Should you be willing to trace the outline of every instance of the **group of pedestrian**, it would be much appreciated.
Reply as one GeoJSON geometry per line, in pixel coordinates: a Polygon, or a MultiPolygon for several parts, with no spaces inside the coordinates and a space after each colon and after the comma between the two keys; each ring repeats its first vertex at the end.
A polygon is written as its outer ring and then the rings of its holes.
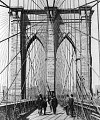
{"type": "Polygon", "coordinates": [[[65,101],[66,105],[65,103],[64,108],[66,110],[66,114],[69,115],[69,112],[71,116],[74,117],[73,113],[74,115],[74,100],[73,95],[72,93],[69,97],[68,93],[65,101]]]}
{"type": "Polygon", "coordinates": [[[53,109],[53,113],[56,114],[56,109],[58,105],[58,101],[55,95],[51,96],[49,96],[48,100],[48,104],[49,102],[51,113],[52,111],[53,109]]]}
{"type": "MultiPolygon", "coordinates": [[[[69,114],[73,117],[74,117],[73,113],[74,115],[74,101],[73,94],[70,95],[70,96],[67,94],[65,102],[64,109],[66,110],[66,114],[69,115],[69,114]]],[[[46,97],[42,97],[41,93],[38,97],[37,102],[37,106],[39,115],[42,115],[42,108],[44,111],[44,115],[46,115],[47,102],[46,97]]],[[[53,111],[54,114],[56,114],[56,109],[58,105],[58,101],[55,95],[51,96],[48,97],[48,101],[50,108],[51,113],[53,111]]]]}
{"type": "MultiPolygon", "coordinates": [[[[42,109],[44,111],[44,115],[46,115],[46,111],[47,105],[46,97],[42,97],[41,93],[38,97],[36,104],[37,104],[38,111],[39,115],[42,115],[42,109]]],[[[58,101],[56,97],[55,96],[54,94],[53,96],[49,96],[48,100],[48,104],[49,102],[51,113],[53,111],[54,114],[56,114],[56,110],[58,103],[58,101]]]]}
{"type": "Polygon", "coordinates": [[[41,93],[38,97],[36,104],[37,104],[38,111],[39,115],[42,115],[42,109],[44,110],[44,114],[45,116],[46,112],[47,103],[45,95],[44,97],[42,97],[41,93]]]}

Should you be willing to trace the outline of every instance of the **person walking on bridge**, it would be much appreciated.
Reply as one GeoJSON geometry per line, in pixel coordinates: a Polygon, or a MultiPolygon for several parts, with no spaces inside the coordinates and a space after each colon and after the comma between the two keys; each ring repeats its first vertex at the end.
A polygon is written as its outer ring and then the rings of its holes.
{"type": "Polygon", "coordinates": [[[42,102],[42,107],[44,110],[44,115],[46,115],[46,111],[47,103],[46,98],[45,96],[42,102]]]}
{"type": "Polygon", "coordinates": [[[54,94],[52,101],[51,100],[53,111],[53,113],[56,114],[56,109],[58,105],[58,101],[56,97],[55,96],[54,94]]]}
{"type": "Polygon", "coordinates": [[[37,102],[37,106],[39,115],[42,115],[42,105],[43,99],[41,93],[38,97],[37,102]]]}
{"type": "Polygon", "coordinates": [[[69,107],[71,115],[73,118],[74,106],[74,101],[73,94],[71,94],[71,97],[69,99],[69,107]]]}
{"type": "Polygon", "coordinates": [[[48,101],[50,108],[51,113],[52,111],[52,96],[50,96],[48,97],[48,101]]]}
{"type": "Polygon", "coordinates": [[[66,111],[66,114],[69,115],[69,97],[68,93],[65,100],[65,104],[64,107],[66,111]]]}

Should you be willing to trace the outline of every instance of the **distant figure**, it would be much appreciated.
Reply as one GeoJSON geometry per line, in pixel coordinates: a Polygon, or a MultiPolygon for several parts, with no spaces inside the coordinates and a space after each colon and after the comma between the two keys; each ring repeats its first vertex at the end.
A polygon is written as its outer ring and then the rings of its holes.
{"type": "Polygon", "coordinates": [[[74,101],[73,94],[71,94],[71,97],[69,99],[69,107],[71,115],[73,118],[74,106],[74,101]]]}
{"type": "Polygon", "coordinates": [[[54,95],[53,98],[51,102],[52,103],[53,113],[56,114],[56,109],[58,105],[58,101],[56,97],[54,95]]]}
{"type": "Polygon", "coordinates": [[[41,93],[38,97],[37,102],[38,111],[39,115],[42,115],[42,105],[43,99],[41,93]]]}
{"type": "Polygon", "coordinates": [[[66,103],[64,107],[66,111],[66,114],[69,115],[69,96],[68,93],[65,101],[66,103]]]}
{"type": "Polygon", "coordinates": [[[46,98],[45,96],[42,102],[42,107],[44,110],[44,116],[46,114],[46,110],[47,104],[46,98]]]}
{"type": "Polygon", "coordinates": [[[52,111],[52,96],[49,96],[48,101],[50,108],[51,113],[52,111]]]}

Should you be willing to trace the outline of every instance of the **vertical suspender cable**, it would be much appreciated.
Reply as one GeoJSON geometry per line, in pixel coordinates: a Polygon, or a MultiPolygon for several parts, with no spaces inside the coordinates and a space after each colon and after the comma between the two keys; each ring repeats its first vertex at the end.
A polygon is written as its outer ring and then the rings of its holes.
{"type": "MultiPolygon", "coordinates": [[[[72,34],[72,14],[71,14],[71,5],[72,5],[72,3],[71,0],[70,0],[70,21],[71,21],[71,34],[72,34]]],[[[70,92],[72,92],[72,89],[71,89],[71,70],[70,70],[70,92]]],[[[72,39],[72,35],[71,35],[71,39],[72,39]]],[[[70,51],[71,51],[71,47],[70,47],[70,51]]],[[[70,58],[71,58],[71,54],[70,54],[70,58]]],[[[72,62],[72,66],[73,66],[73,62],[72,62]]],[[[73,48],[72,49],[73,50],[73,48]]],[[[73,56],[72,57],[73,57],[73,56]]],[[[72,59],[73,59],[73,58],[72,59]]]]}
{"type": "MultiPolygon", "coordinates": [[[[82,41],[81,37],[81,33],[79,33],[80,37],[80,75],[82,79],[82,59],[81,61],[82,55],[82,43],[81,39],[82,41]]],[[[83,90],[82,85],[83,87],[82,82],[82,80],[80,80],[81,85],[80,83],[81,87],[82,95],[82,99],[81,104],[83,113],[82,114],[85,118],[85,120],[86,120],[85,111],[84,113],[83,104],[83,90]]],[[[80,25],[80,19],[81,21],[80,16],[79,14],[79,31],[81,26],[80,25]]],[[[80,5],[79,0],[78,1],[78,8],[80,5]]]]}
{"type": "MultiPolygon", "coordinates": [[[[30,86],[31,84],[30,89],[31,89],[30,92],[30,97],[32,100],[32,94],[33,96],[32,91],[33,84],[32,83],[34,74],[32,73],[34,73],[34,69],[31,69],[31,73],[30,80],[31,78],[30,84],[31,82],[30,86]]],[[[31,54],[30,55],[32,59],[33,50],[32,50],[31,54]]],[[[30,28],[30,36],[31,34],[31,27],[30,28]]],[[[33,49],[33,47],[34,46],[32,42],[32,47],[33,49]]],[[[32,65],[32,63],[30,63],[31,61],[28,62],[32,65]]],[[[30,19],[31,21],[31,16],[30,19]]],[[[31,25],[31,23],[29,24],[31,25]]],[[[31,4],[32,4],[32,3],[31,2],[31,4]]],[[[33,4],[34,4],[34,3],[33,2],[33,4]]]]}
{"type": "MultiPolygon", "coordinates": [[[[73,77],[72,82],[72,94],[74,91],[74,78],[75,80],[74,73],[74,65],[72,61],[72,73],[73,77]]],[[[74,13],[71,19],[71,23],[72,25],[71,26],[75,24],[72,24],[72,20],[74,17],[74,13]]],[[[74,34],[74,32],[72,30],[72,26],[71,28],[71,33],[74,34]]],[[[73,47],[72,49],[72,54],[73,52],[73,47]]],[[[72,3],[72,7],[73,9],[73,5],[72,3]]],[[[72,36],[71,34],[71,38],[72,40],[72,36]]],[[[74,0],[74,1],[75,1],[76,0],[74,0]]],[[[74,2],[73,1],[73,3],[74,3],[74,2]]],[[[74,42],[75,44],[75,41],[74,42]]]]}
{"type": "MultiPolygon", "coordinates": [[[[81,37],[81,33],[79,31],[79,35],[80,45],[80,76],[82,76],[82,59],[81,61],[82,55],[82,44],[81,37]]],[[[81,26],[80,22],[81,18],[79,13],[79,30],[81,30],[81,26]]],[[[78,8],[80,5],[80,4],[79,0],[78,1],[78,8]]],[[[82,88],[81,80],[79,84],[81,85],[81,90],[82,88]]],[[[80,8],[79,7],[79,12],[80,12],[80,8]]]]}
{"type": "MultiPolygon", "coordinates": [[[[78,119],[78,92],[77,88],[78,90],[77,80],[78,82],[77,73],[77,49],[76,51],[76,64],[75,62],[76,66],[76,72],[75,70],[76,77],[76,81],[73,82],[75,82],[75,86],[73,86],[77,89],[74,90],[76,93],[77,106],[76,111],[76,116],[78,119]],[[75,90],[76,90],[76,91],[75,91],[75,90]]],[[[73,4],[74,6],[73,5],[74,9],[74,28],[76,28],[76,27],[75,18],[76,20],[75,8],[76,6],[75,5],[76,1],[74,0],[73,4]]],[[[75,33],[75,45],[77,48],[76,39],[76,29],[74,29],[75,33]]]]}
{"type": "MultiPolygon", "coordinates": [[[[70,42],[68,42],[68,50],[69,48],[68,55],[68,61],[70,64],[70,42]]],[[[70,72],[71,68],[70,66],[69,75],[69,80],[68,78],[69,82],[69,91],[71,94],[70,83],[70,72]]],[[[69,13],[68,22],[68,26],[70,26],[70,18],[71,10],[69,13]]],[[[68,3],[69,7],[68,5],[69,9],[70,9],[70,0],[67,0],[69,1],[68,3]]],[[[71,29],[69,28],[70,33],[71,31],[71,29]]]]}
{"type": "Polygon", "coordinates": [[[100,20],[99,13],[100,15],[99,10],[99,1],[97,0],[97,18],[98,30],[98,43],[99,55],[99,82],[100,80],[100,20]]]}
{"type": "Polygon", "coordinates": [[[43,1],[45,0],[42,0],[44,5],[45,6],[46,6],[45,2],[43,1]]]}
{"type": "MultiPolygon", "coordinates": [[[[34,68],[32,70],[33,71],[33,75],[31,79],[31,84],[33,88],[33,85],[32,82],[34,77],[34,68]]],[[[32,9],[32,1],[30,2],[30,9],[32,9]]],[[[30,36],[31,36],[32,30],[31,27],[30,27],[30,36]]],[[[31,57],[33,57],[33,49],[31,53],[31,57]]],[[[29,64],[33,65],[34,63],[30,63],[31,61],[29,61],[29,64]]],[[[32,17],[30,14],[30,22],[32,17]]],[[[32,96],[33,94],[31,94],[32,99],[34,97],[32,96]]],[[[33,43],[32,43],[32,49],[34,45],[33,45],[33,43]]],[[[32,62],[33,62],[33,58],[32,58],[32,62]]],[[[30,23],[30,26],[31,26],[31,23],[30,23]]],[[[28,87],[29,90],[29,87],[28,87]]],[[[31,92],[32,93],[32,91],[31,92]]],[[[30,67],[30,66],[29,67],[30,67]]],[[[29,82],[30,82],[30,81],[29,82]]],[[[32,90],[32,89],[31,90],[32,90]]]]}
{"type": "MultiPolygon", "coordinates": [[[[17,31],[16,44],[16,53],[17,55],[18,47],[18,18],[19,20],[18,16],[18,12],[16,13],[17,25],[17,31]]],[[[16,90],[18,86],[16,86],[16,79],[15,82],[15,105],[16,103],[16,93],[17,91],[16,90]]],[[[16,73],[15,74],[17,75],[17,69],[18,59],[17,61],[18,57],[16,55],[16,72],[15,70],[16,73]]],[[[17,7],[19,7],[19,0],[17,0],[17,7]]]]}
{"type": "MultiPolygon", "coordinates": [[[[36,56],[35,58],[36,52],[35,54],[36,50],[36,41],[34,41],[34,70],[35,76],[34,77],[36,82],[37,90],[38,92],[38,88],[36,75],[36,56]]],[[[37,20],[36,19],[36,15],[33,15],[33,19],[37,20]]],[[[36,4],[34,4],[34,9],[36,9],[36,4]]],[[[35,30],[37,29],[36,27],[35,30]]],[[[36,3],[36,0],[35,1],[36,3]]]]}
{"type": "MultiPolygon", "coordinates": [[[[68,33],[69,31],[69,13],[68,15],[68,33]]],[[[67,48],[67,57],[69,61],[69,52],[67,48]]],[[[69,76],[68,78],[68,94],[69,92],[69,76]]],[[[67,9],[69,9],[68,6],[68,0],[67,1],[67,9]]],[[[69,43],[69,42],[68,41],[68,43],[69,43]]]]}
{"type": "Polygon", "coordinates": [[[55,0],[53,0],[53,7],[55,7],[55,0]]]}
{"type": "MultiPolygon", "coordinates": [[[[9,74],[9,67],[7,67],[7,91],[6,104],[6,120],[7,118],[8,110],[7,106],[8,102],[8,86],[9,74]]],[[[9,46],[10,48],[9,43],[9,39],[8,40],[8,59],[7,63],[9,63],[9,55],[10,53],[9,48],[10,50],[9,46]]],[[[9,15],[9,24],[8,35],[8,39],[10,35],[10,14],[9,15]]],[[[9,0],[9,6],[11,6],[11,0],[9,0]]],[[[10,10],[9,8],[9,14],[10,12],[10,10]]]]}
{"type": "MultiPolygon", "coordinates": [[[[88,66],[88,77],[87,77],[88,79],[87,80],[88,80],[88,82],[90,82],[90,70],[89,69],[91,68],[89,66],[90,65],[90,60],[89,59],[91,59],[88,57],[89,56],[89,36],[87,36],[87,58],[88,60],[87,60],[89,64],[87,65],[88,66]]],[[[89,27],[89,15],[88,15],[88,10],[87,10],[87,0],[85,0],[85,4],[86,4],[86,13],[85,14],[86,14],[86,32],[89,35],[89,30],[88,27],[89,27]]],[[[90,91],[90,87],[88,88],[89,90],[90,91]]],[[[82,82],[84,81],[81,79],[82,82]]],[[[90,83],[88,83],[89,85],[90,86],[90,83]]],[[[90,93],[90,92],[89,93],[90,93]]]]}
{"type": "MultiPolygon", "coordinates": [[[[67,51],[66,46],[67,42],[65,38],[65,55],[67,58],[67,51]]],[[[66,73],[67,69],[66,60],[65,62],[65,76],[66,78],[66,73]]],[[[64,26],[65,26],[65,28],[64,32],[67,32],[67,24],[66,22],[64,26]]],[[[64,9],[66,9],[66,2],[65,0],[64,9]]],[[[67,21],[67,17],[66,14],[64,20],[65,18],[65,22],[67,21]]],[[[67,88],[67,83],[66,85],[66,90],[67,88]]],[[[65,78],[64,81],[65,83],[65,78]]]]}
{"type": "Polygon", "coordinates": [[[56,5],[58,5],[60,1],[61,0],[57,0],[56,3],[56,5]]]}
{"type": "MultiPolygon", "coordinates": [[[[27,87],[26,88],[27,94],[26,99],[30,100],[29,99],[29,86],[30,74],[30,68],[31,70],[30,61],[28,57],[27,62],[28,65],[27,66],[29,67],[27,73],[28,71],[28,77],[26,78],[27,82],[27,87]]],[[[29,7],[30,3],[29,5],[30,1],[28,0],[27,3],[27,11],[28,9],[30,6],[29,7]]],[[[31,27],[30,26],[29,33],[30,37],[31,35],[30,31],[31,27]]],[[[30,54],[29,52],[29,56],[30,58],[30,54]]],[[[32,2],[32,1],[31,0],[31,2],[32,2]]],[[[28,31],[27,30],[27,32],[28,32],[28,31]]],[[[29,49],[30,49],[30,48],[29,47],[29,49]]]]}
{"type": "MultiPolygon", "coordinates": [[[[67,57],[67,51],[66,47],[67,41],[65,39],[65,54],[67,57]]],[[[66,78],[67,66],[66,60],[65,62],[65,78],[66,78]]],[[[65,25],[65,31],[67,34],[67,23],[65,25]]],[[[64,9],[66,9],[66,4],[67,2],[65,0],[65,5],[64,9]]],[[[66,14],[65,19],[66,19],[67,19],[67,15],[66,14]]],[[[67,88],[67,83],[66,85],[66,90],[67,88]]],[[[66,22],[68,21],[67,20],[64,21],[66,22]]],[[[65,79],[64,82],[66,81],[65,79]]]]}

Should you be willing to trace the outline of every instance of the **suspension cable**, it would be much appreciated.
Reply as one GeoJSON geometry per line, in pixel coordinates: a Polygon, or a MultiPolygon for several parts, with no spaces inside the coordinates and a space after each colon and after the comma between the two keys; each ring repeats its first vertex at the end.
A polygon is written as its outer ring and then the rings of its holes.
{"type": "MultiPolygon", "coordinates": [[[[0,73],[1,74],[10,64],[16,57],[19,53],[20,55],[20,51],[21,52],[23,48],[16,54],[16,56],[9,62],[8,66],[7,64],[6,66],[0,73]]],[[[41,27],[37,30],[38,32],[41,27]]],[[[16,33],[16,35],[17,35],[17,34],[16,33]]],[[[25,46],[26,46],[26,45],[25,44],[25,46]]]]}
{"type": "MultiPolygon", "coordinates": [[[[2,40],[1,39],[0,43],[5,41],[19,34],[21,34],[21,32],[19,32],[15,34],[2,40]]],[[[39,24],[39,23],[36,23],[36,24],[30,27],[26,28],[26,30],[28,30],[33,27],[39,24]]],[[[43,23],[41,22],[47,19],[46,18],[42,20],[41,21],[40,23],[43,23]]]]}
{"type": "Polygon", "coordinates": [[[63,2],[57,7],[60,8],[66,0],[61,1],[63,2]]]}
{"type": "MultiPolygon", "coordinates": [[[[6,100],[6,120],[7,118],[8,110],[7,112],[8,106],[7,107],[8,101],[8,85],[9,73],[9,67],[7,67],[7,85],[6,83],[7,87],[7,93],[6,97],[7,95],[6,100]]],[[[10,35],[10,14],[9,17],[9,25],[8,38],[10,35]]],[[[8,59],[7,63],[9,63],[9,38],[8,41],[8,59]]],[[[11,4],[11,0],[9,0],[9,7],[11,4]]],[[[9,10],[10,12],[10,9],[9,10]]]]}
{"type": "Polygon", "coordinates": [[[100,79],[100,23],[99,10],[99,4],[98,6],[99,2],[98,4],[99,1],[97,0],[97,18],[98,30],[98,40],[99,38],[98,44],[99,56],[99,81],[100,79]]]}
{"type": "Polygon", "coordinates": [[[10,9],[11,9],[10,6],[9,6],[4,2],[1,0],[0,1],[0,2],[4,4],[5,6],[6,7],[10,9]]]}
{"type": "Polygon", "coordinates": [[[44,5],[41,0],[40,1],[41,3],[44,8],[44,5]]]}
{"type": "MultiPolygon", "coordinates": [[[[64,88],[65,88],[68,76],[70,71],[73,58],[72,56],[72,58],[70,62],[70,66],[69,64],[70,67],[68,71],[68,73],[66,77],[65,84],[63,88],[62,93],[63,93],[64,88]]],[[[74,55],[74,51],[72,55],[73,56],[74,55]]]]}
{"type": "Polygon", "coordinates": [[[98,7],[98,4],[100,1],[96,0],[98,2],[96,3],[92,6],[92,8],[96,6],[97,5],[98,7]]]}
{"type": "MultiPolygon", "coordinates": [[[[8,92],[16,79],[21,70],[21,69],[24,64],[26,60],[29,55],[29,53],[26,57],[26,58],[23,62],[21,67],[18,71],[17,74],[12,82],[9,87],[8,90],[8,92]]],[[[7,92],[4,97],[3,96],[2,101],[4,98],[7,94],[7,92]]],[[[31,52],[33,48],[29,51],[31,52]]],[[[2,102],[1,100],[0,104],[2,102]]]]}
{"type": "Polygon", "coordinates": [[[45,7],[46,5],[44,1],[45,0],[42,0],[44,4],[45,7]]]}
{"type": "Polygon", "coordinates": [[[60,0],[57,0],[56,2],[56,6],[59,4],[60,0]]]}
{"type": "MultiPolygon", "coordinates": [[[[82,55],[82,58],[84,58],[86,63],[88,64],[86,65],[90,65],[88,66],[92,68],[92,69],[98,77],[99,79],[99,76],[90,64],[86,59],[87,58],[82,55]]],[[[74,38],[76,42],[76,40],[75,36],[73,36],[69,31],[69,35],[70,33],[74,38]]],[[[79,53],[81,51],[76,47],[76,49],[79,53]]],[[[66,33],[64,31],[63,33],[66,35],[66,33]]],[[[73,29],[76,31],[78,29],[73,29]]],[[[73,26],[72,28],[74,28],[73,26]]]]}
{"type": "MultiPolygon", "coordinates": [[[[88,59],[86,57],[82,55],[82,58],[84,58],[86,63],[88,64],[86,65],[90,65],[88,66],[92,68],[92,69],[98,77],[99,79],[99,76],[90,64],[86,59],[88,59]]],[[[80,51],[76,46],[77,51],[80,52],[80,51]]],[[[73,37],[75,38],[74,35],[73,37]]]]}
{"type": "MultiPolygon", "coordinates": [[[[9,87],[8,90],[8,92],[16,79],[21,70],[21,69],[25,62],[27,60],[25,59],[21,67],[17,73],[17,74],[12,82],[9,87]]],[[[7,94],[7,92],[4,97],[3,95],[3,97],[0,103],[1,103],[4,98],[7,94]]]]}
{"type": "Polygon", "coordinates": [[[42,8],[35,2],[33,1],[35,0],[32,0],[33,3],[35,3],[35,5],[38,5],[36,6],[42,10],[42,8]]]}
{"type": "MultiPolygon", "coordinates": [[[[71,69],[71,66],[72,65],[68,64],[68,60],[66,58],[66,54],[64,53],[64,56],[67,63],[69,69],[71,69]]],[[[69,51],[69,55],[70,54],[72,54],[72,59],[75,60],[73,59],[74,51],[72,51],[72,53],[70,51],[70,49],[68,49],[68,45],[67,48],[69,51]]],[[[74,81],[74,77],[72,73],[71,74],[71,70],[70,71],[70,75],[74,81]]],[[[73,62],[72,60],[72,64],[73,66],[73,62]]],[[[70,86],[71,88],[71,84],[70,82],[70,86]]],[[[70,87],[70,91],[71,93],[71,89],[70,87]]],[[[71,82],[71,77],[70,80],[71,82]]],[[[64,50],[62,51],[64,52],[64,50]]],[[[67,80],[67,79],[66,78],[66,80],[67,80]]],[[[69,88],[68,87],[68,89],[69,89],[69,88]]]]}

